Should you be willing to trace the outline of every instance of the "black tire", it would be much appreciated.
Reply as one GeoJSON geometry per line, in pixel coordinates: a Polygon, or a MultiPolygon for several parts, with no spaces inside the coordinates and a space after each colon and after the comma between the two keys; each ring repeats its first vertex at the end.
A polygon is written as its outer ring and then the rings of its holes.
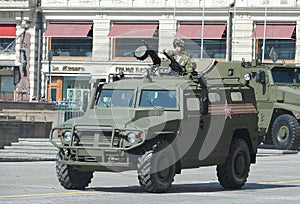
{"type": "Polygon", "coordinates": [[[278,149],[283,149],[287,150],[294,149],[292,150],[298,149],[299,144],[300,130],[300,126],[298,122],[294,116],[288,114],[284,114],[279,116],[275,119],[275,120],[272,126],[272,137],[273,143],[276,147],[278,149]]]}
{"type": "Polygon", "coordinates": [[[233,139],[232,143],[231,144],[228,156],[224,164],[220,165],[217,166],[217,175],[219,182],[224,188],[236,190],[242,188],[246,182],[249,174],[250,168],[250,153],[249,148],[245,140],[243,139],[233,139]]]}
{"type": "Polygon", "coordinates": [[[138,177],[140,185],[148,192],[157,193],[166,192],[170,188],[174,178],[176,170],[175,159],[175,154],[174,150],[171,146],[167,140],[161,140],[154,143],[147,149],[143,155],[138,158],[137,168],[138,173],[138,177]]]}
{"type": "Polygon", "coordinates": [[[57,155],[56,164],[56,171],[59,183],[66,189],[70,189],[83,190],[89,185],[93,176],[93,172],[80,171],[75,169],[71,166],[59,163],[62,160],[63,152],[60,150],[57,155]]]}

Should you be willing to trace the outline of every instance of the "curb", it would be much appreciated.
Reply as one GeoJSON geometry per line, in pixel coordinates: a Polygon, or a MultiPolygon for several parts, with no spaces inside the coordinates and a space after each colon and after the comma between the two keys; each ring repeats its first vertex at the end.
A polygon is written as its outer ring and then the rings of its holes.
{"type": "Polygon", "coordinates": [[[53,158],[29,158],[13,157],[0,157],[0,162],[27,162],[42,161],[54,161],[57,159],[53,158]]]}
{"type": "Polygon", "coordinates": [[[257,155],[258,156],[268,156],[285,155],[293,154],[297,154],[300,152],[297,150],[280,150],[276,149],[262,148],[258,148],[257,155]]]}

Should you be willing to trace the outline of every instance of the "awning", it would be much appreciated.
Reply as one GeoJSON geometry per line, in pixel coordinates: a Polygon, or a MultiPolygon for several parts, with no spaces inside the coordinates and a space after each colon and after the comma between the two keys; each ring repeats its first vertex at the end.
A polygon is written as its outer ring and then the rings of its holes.
{"type": "Polygon", "coordinates": [[[14,24],[0,24],[0,37],[7,37],[5,38],[9,37],[14,38],[16,37],[16,25],[14,24]]]}
{"type": "Polygon", "coordinates": [[[47,29],[44,34],[45,37],[87,37],[90,30],[91,30],[92,26],[92,24],[49,24],[47,29]]]}
{"type": "Polygon", "coordinates": [[[156,24],[114,24],[111,29],[108,35],[108,37],[127,38],[153,38],[157,30],[158,25],[156,24]]]}
{"type": "MultiPolygon", "coordinates": [[[[276,25],[268,24],[267,23],[266,28],[265,38],[270,39],[291,39],[295,29],[295,25],[276,25]]],[[[253,32],[252,37],[255,38],[264,38],[264,25],[262,24],[257,24],[253,32]]]]}
{"type": "MultiPolygon", "coordinates": [[[[202,37],[202,25],[200,24],[181,24],[177,31],[176,35],[174,36],[177,38],[182,38],[197,39],[201,39],[202,37]]],[[[224,24],[208,24],[204,25],[203,39],[221,39],[225,31],[226,27],[226,25],[224,24]]]]}

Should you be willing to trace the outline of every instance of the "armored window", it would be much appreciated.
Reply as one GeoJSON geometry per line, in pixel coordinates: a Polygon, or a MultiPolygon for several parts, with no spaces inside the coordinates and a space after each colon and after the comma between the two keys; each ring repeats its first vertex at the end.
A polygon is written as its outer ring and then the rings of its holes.
{"type": "Polygon", "coordinates": [[[200,100],[197,96],[197,99],[196,97],[194,98],[190,97],[186,99],[187,109],[189,111],[200,111],[200,100]]]}
{"type": "Polygon", "coordinates": [[[221,97],[220,93],[212,92],[211,91],[208,95],[209,101],[212,103],[221,103],[221,97]]]}
{"type": "Polygon", "coordinates": [[[300,83],[300,71],[298,68],[295,73],[295,77],[296,83],[300,83]]]}
{"type": "Polygon", "coordinates": [[[243,96],[241,92],[231,92],[230,95],[232,103],[233,102],[243,102],[243,96]]]}
{"type": "Polygon", "coordinates": [[[295,71],[294,69],[282,68],[275,68],[273,69],[272,70],[272,75],[274,83],[293,83],[295,78],[295,80],[298,84],[299,78],[299,74],[295,73],[295,71]]]}
{"type": "Polygon", "coordinates": [[[100,107],[132,107],[133,103],[134,94],[134,90],[120,89],[103,89],[97,101],[97,106],[100,107]]]}
{"type": "Polygon", "coordinates": [[[172,108],[176,108],[177,102],[176,95],[176,91],[174,90],[142,90],[141,95],[139,107],[153,107],[172,108]]]}

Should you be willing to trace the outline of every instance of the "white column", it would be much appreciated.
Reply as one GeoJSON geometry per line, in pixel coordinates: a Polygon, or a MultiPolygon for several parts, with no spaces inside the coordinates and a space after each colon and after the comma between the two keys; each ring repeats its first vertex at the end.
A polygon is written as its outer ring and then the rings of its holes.
{"type": "Polygon", "coordinates": [[[94,20],[93,29],[93,60],[96,61],[106,61],[110,60],[111,54],[111,47],[109,37],[107,36],[110,30],[110,20],[108,19],[96,19],[98,20],[94,20]]]}
{"type": "MultiPolygon", "coordinates": [[[[174,37],[173,29],[174,25],[174,21],[172,17],[168,17],[170,18],[162,19],[159,22],[159,51],[161,51],[164,49],[168,50],[173,49],[172,45],[174,37]]],[[[176,29],[176,23],[175,25],[175,31],[176,29]]]]}

